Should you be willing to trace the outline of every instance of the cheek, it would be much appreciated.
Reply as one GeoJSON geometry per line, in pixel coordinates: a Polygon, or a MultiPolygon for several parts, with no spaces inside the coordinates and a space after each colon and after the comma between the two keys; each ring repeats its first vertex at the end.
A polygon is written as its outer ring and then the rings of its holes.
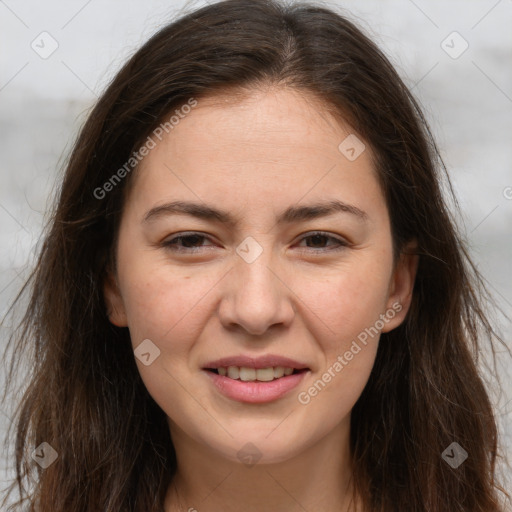
{"type": "Polygon", "coordinates": [[[135,346],[142,339],[153,337],[164,350],[180,350],[181,346],[186,344],[187,339],[193,340],[196,332],[202,328],[200,318],[204,314],[208,293],[215,285],[218,280],[210,276],[203,275],[201,279],[192,279],[173,270],[172,272],[146,273],[142,279],[138,280],[134,276],[129,282],[128,286],[123,290],[123,294],[132,342],[135,346]]]}
{"type": "Polygon", "coordinates": [[[363,261],[362,257],[355,263],[339,269],[322,279],[312,279],[302,285],[299,295],[307,306],[305,311],[310,310],[308,316],[310,323],[307,327],[314,335],[321,348],[322,354],[322,365],[311,386],[303,390],[302,404],[311,403],[314,414],[326,414],[335,403],[335,407],[328,415],[333,425],[350,412],[366,385],[375,361],[382,325],[381,316],[385,311],[388,294],[390,259],[384,254],[377,264],[375,259],[363,261]]]}
{"type": "Polygon", "coordinates": [[[385,306],[387,295],[387,282],[382,276],[369,279],[356,272],[339,273],[327,283],[310,283],[308,305],[317,315],[309,315],[311,323],[308,327],[315,337],[322,351],[322,366],[306,388],[301,390],[298,401],[307,407],[310,414],[306,420],[313,426],[317,418],[322,417],[325,430],[333,428],[349,414],[365,387],[374,364],[379,342],[381,326],[377,324],[385,306]]]}
{"type": "MultiPolygon", "coordinates": [[[[121,280],[124,284],[122,292],[133,347],[148,338],[156,343],[164,355],[175,356],[184,355],[200,336],[222,299],[221,290],[224,271],[175,266],[171,267],[163,262],[157,264],[135,257],[126,259],[119,267],[121,280]]],[[[359,257],[349,263],[326,270],[296,269],[289,273],[285,271],[284,279],[293,293],[282,299],[294,301],[297,307],[296,323],[302,323],[317,340],[322,340],[323,351],[326,355],[345,351],[352,341],[374,325],[385,307],[388,283],[385,264],[375,265],[375,259],[359,257]]]]}
{"type": "Polygon", "coordinates": [[[368,328],[374,326],[380,315],[385,312],[389,282],[388,269],[383,266],[379,268],[371,265],[356,264],[334,270],[321,278],[301,279],[299,275],[294,283],[293,288],[306,306],[305,311],[310,310],[309,316],[315,324],[322,328],[324,340],[329,340],[333,348],[341,348],[368,328]]]}
{"type": "MultiPolygon", "coordinates": [[[[155,345],[157,355],[148,366],[136,357],[136,363],[143,382],[149,393],[162,409],[168,412],[178,410],[183,412],[186,416],[198,414],[188,392],[184,394],[181,382],[185,382],[193,368],[193,361],[190,357],[194,344],[200,337],[211,311],[207,311],[208,303],[208,294],[219,280],[205,275],[200,279],[189,278],[190,272],[180,274],[180,270],[152,271],[140,273],[141,279],[137,279],[134,265],[131,275],[123,292],[131,340],[134,350],[147,339],[155,345]]],[[[194,391],[194,396],[200,397],[199,391],[194,391]]]]}

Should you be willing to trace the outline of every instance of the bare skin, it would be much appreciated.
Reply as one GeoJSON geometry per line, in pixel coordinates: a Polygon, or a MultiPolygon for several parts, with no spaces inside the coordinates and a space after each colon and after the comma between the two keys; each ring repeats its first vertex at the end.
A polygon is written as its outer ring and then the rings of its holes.
{"type": "Polygon", "coordinates": [[[374,363],[380,334],[396,328],[404,319],[410,303],[418,259],[405,255],[394,264],[388,209],[374,169],[369,146],[352,162],[337,147],[353,130],[333,118],[317,101],[286,88],[253,91],[246,97],[212,97],[204,99],[148,153],[139,169],[122,217],[117,250],[117,271],[104,285],[111,323],[129,328],[134,349],[147,338],[160,350],[160,355],[148,366],[135,359],[148,391],[166,414],[178,462],[177,475],[167,494],[165,512],[267,511],[356,511],[351,495],[351,466],[349,444],[351,410],[366,385],[374,363]],[[254,404],[232,400],[218,391],[203,368],[208,362],[221,357],[248,354],[255,357],[270,353],[303,361],[309,369],[298,388],[271,402],[254,404]],[[155,214],[144,220],[151,208],[176,200],[207,204],[230,213],[238,221],[232,225],[183,214],[155,214]],[[288,208],[333,200],[343,201],[350,208],[317,218],[277,224],[277,217],[288,208]],[[250,236],[263,252],[250,264],[235,251],[250,236]],[[250,443],[256,447],[260,457],[255,465],[247,465],[240,456],[250,443]],[[361,343],[361,332],[377,325],[379,333],[361,343]],[[317,394],[309,391],[317,380],[329,381],[317,394]],[[334,366],[341,356],[346,364],[337,372],[334,366]],[[180,247],[184,236],[199,235],[180,247]]]}

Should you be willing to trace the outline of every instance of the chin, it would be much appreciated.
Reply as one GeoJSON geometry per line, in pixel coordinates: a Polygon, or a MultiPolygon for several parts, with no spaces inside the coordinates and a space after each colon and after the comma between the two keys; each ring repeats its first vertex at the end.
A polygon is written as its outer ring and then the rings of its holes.
{"type": "Polygon", "coordinates": [[[244,431],[243,435],[239,435],[224,441],[208,440],[204,441],[222,457],[228,460],[250,466],[257,464],[275,464],[286,461],[293,458],[299,454],[305,447],[301,445],[290,436],[288,431],[284,431],[280,436],[275,430],[269,437],[267,432],[255,427],[254,430],[248,429],[244,431]]]}

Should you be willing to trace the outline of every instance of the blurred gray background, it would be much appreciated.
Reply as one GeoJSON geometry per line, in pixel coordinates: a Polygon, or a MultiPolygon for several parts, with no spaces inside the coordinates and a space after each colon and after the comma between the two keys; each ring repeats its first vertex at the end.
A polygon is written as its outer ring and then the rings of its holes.
{"type": "MultiPolygon", "coordinates": [[[[387,54],[423,106],[451,175],[462,211],[461,224],[474,259],[488,282],[492,294],[508,316],[512,314],[512,0],[441,1],[411,0],[377,0],[341,1],[322,2],[340,11],[359,24],[387,54]]],[[[88,110],[121,65],[150,35],[184,10],[189,11],[207,2],[112,0],[24,1],[0,0],[0,139],[1,149],[0,180],[0,317],[4,316],[10,303],[27,275],[51,200],[58,171],[88,110]]],[[[487,373],[506,451],[512,457],[512,379],[510,375],[510,359],[498,355],[505,392],[499,394],[495,375],[487,373]]],[[[0,411],[0,435],[3,441],[14,403],[2,403],[0,411]]],[[[496,312],[496,324],[511,347],[512,325],[496,312]]],[[[11,326],[6,321],[0,329],[0,349],[2,353],[11,326]]],[[[7,478],[5,452],[0,457],[1,481],[7,478]]]]}

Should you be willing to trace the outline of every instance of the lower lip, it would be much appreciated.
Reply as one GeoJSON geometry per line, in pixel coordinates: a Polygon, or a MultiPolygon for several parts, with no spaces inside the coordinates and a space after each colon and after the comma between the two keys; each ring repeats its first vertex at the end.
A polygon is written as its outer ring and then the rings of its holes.
{"type": "Polygon", "coordinates": [[[309,370],[304,371],[267,382],[257,381],[251,381],[247,382],[239,380],[232,379],[207,370],[202,370],[207,374],[219,391],[229,398],[237,401],[249,403],[264,403],[273,401],[279,399],[298,386],[309,370]]]}

